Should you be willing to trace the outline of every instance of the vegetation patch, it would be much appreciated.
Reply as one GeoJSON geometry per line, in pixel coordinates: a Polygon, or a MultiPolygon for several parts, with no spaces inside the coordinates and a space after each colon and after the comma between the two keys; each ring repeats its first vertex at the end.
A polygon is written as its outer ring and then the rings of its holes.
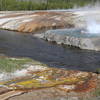
{"type": "Polygon", "coordinates": [[[55,9],[67,9],[65,8],[69,9],[67,8],[72,8],[76,6],[80,7],[78,6],[84,6],[89,4],[93,4],[97,1],[99,0],[0,0],[0,8],[1,12],[3,10],[11,10],[9,11],[16,10],[40,10],[55,9]]]}
{"type": "Polygon", "coordinates": [[[99,74],[100,74],[100,68],[98,68],[97,70],[96,68],[96,73],[99,74]]]}
{"type": "Polygon", "coordinates": [[[33,62],[32,61],[31,59],[25,58],[22,59],[12,58],[3,57],[2,59],[0,56],[0,71],[3,72],[11,72],[16,70],[17,69],[21,69],[25,66],[22,65],[29,63],[33,62]]]}

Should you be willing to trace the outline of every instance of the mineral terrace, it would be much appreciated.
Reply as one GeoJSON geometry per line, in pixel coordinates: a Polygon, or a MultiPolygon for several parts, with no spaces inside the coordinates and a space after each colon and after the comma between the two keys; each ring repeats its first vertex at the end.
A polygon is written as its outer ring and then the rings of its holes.
{"type": "Polygon", "coordinates": [[[58,44],[62,44],[72,46],[77,47],[81,49],[85,49],[90,50],[100,51],[100,35],[98,34],[83,33],[81,32],[85,30],[82,29],[72,28],[69,29],[64,29],[50,30],[44,33],[45,34],[41,37],[44,39],[51,42],[56,42],[58,44]]]}
{"type": "Polygon", "coordinates": [[[100,18],[100,12],[97,10],[88,10],[90,11],[86,10],[80,11],[81,10],[75,11],[71,10],[69,11],[65,10],[67,11],[61,11],[57,10],[59,11],[19,11],[21,12],[15,11],[17,12],[10,11],[0,12],[0,28],[4,29],[13,30],[21,32],[33,32],[38,31],[42,29],[43,30],[53,29],[62,28],[67,28],[78,27],[82,28],[80,27],[85,27],[86,25],[86,17],[93,16],[95,16],[97,21],[100,21],[99,16],[100,18]]]}
{"type": "Polygon", "coordinates": [[[36,61],[26,58],[8,58],[6,57],[2,58],[4,61],[5,62],[15,64],[20,66],[21,67],[25,66],[25,69],[19,70],[21,71],[17,74],[11,73],[5,73],[4,76],[7,75],[6,77],[10,76],[9,78],[0,81],[0,100],[88,100],[92,98],[97,98],[100,94],[99,95],[100,91],[99,89],[100,87],[100,75],[94,74],[96,73],[78,71],[68,70],[61,69],[48,67],[48,66],[36,61]],[[18,63],[19,62],[21,63],[18,63]],[[13,76],[15,77],[12,77],[13,76]]]}
{"type": "Polygon", "coordinates": [[[42,29],[44,30],[56,28],[74,27],[72,20],[73,19],[72,16],[75,15],[70,12],[51,12],[43,11],[41,12],[6,12],[8,13],[1,12],[0,15],[0,28],[4,29],[13,30],[21,32],[31,32],[38,31],[42,29]]]}

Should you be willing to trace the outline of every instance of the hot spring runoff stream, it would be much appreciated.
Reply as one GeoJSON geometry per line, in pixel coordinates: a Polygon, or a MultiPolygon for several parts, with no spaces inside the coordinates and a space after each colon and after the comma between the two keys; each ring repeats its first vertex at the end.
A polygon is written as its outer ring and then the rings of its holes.
{"type": "Polygon", "coordinates": [[[49,65],[49,66],[61,68],[70,69],[78,70],[89,71],[94,71],[99,68],[100,68],[100,52],[84,50],[81,50],[77,48],[67,46],[65,47],[51,43],[49,43],[41,39],[36,38],[32,36],[32,35],[15,32],[3,30],[0,30],[0,55],[3,55],[11,57],[28,57],[32,59],[36,60],[49,65]]]}

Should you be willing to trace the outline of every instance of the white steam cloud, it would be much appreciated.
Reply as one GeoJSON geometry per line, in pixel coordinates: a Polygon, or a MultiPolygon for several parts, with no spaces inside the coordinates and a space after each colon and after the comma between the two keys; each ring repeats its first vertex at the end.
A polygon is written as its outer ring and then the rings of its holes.
{"type": "Polygon", "coordinates": [[[100,34],[100,23],[99,23],[94,19],[91,18],[87,20],[87,28],[86,26],[87,33],[94,34],[100,34]]]}

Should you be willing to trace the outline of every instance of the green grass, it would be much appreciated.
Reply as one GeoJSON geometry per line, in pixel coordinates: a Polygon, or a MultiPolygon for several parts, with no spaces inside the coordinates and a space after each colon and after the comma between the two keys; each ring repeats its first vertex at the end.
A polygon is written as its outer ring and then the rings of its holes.
{"type": "Polygon", "coordinates": [[[0,71],[3,72],[1,71],[6,72],[11,72],[16,70],[17,69],[21,69],[25,66],[22,65],[32,62],[32,60],[27,58],[23,59],[19,59],[15,58],[17,59],[13,58],[15,59],[7,58],[0,58],[0,71]]]}

